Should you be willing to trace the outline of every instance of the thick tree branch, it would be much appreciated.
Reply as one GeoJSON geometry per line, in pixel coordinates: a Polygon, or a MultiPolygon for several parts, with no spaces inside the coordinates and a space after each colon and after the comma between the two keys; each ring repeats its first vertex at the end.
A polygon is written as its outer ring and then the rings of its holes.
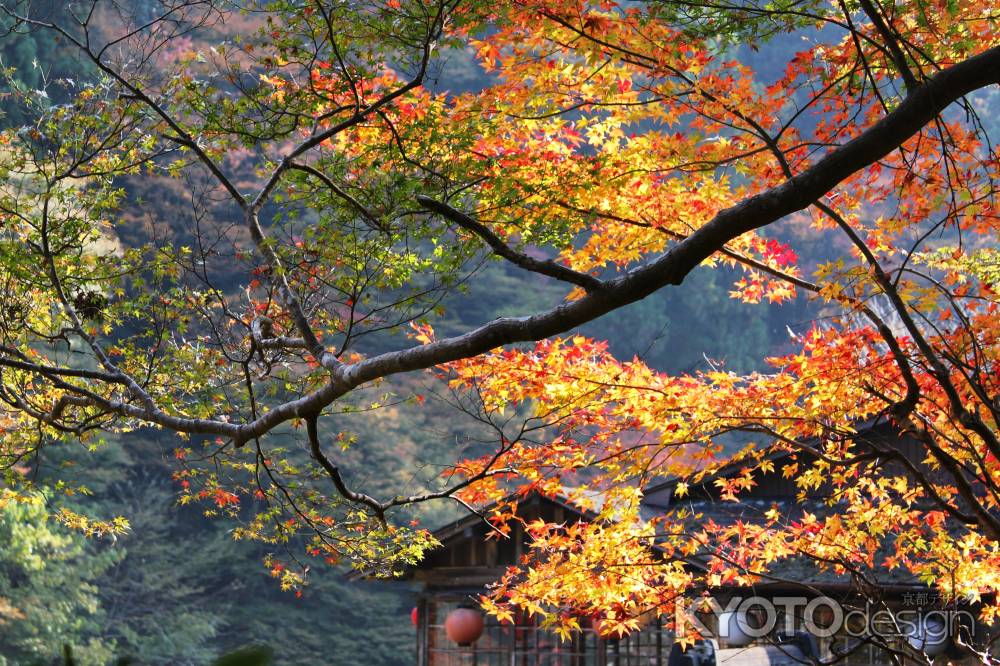
{"type": "Polygon", "coordinates": [[[99,407],[177,431],[224,436],[238,443],[260,436],[283,422],[316,413],[355,387],[392,374],[413,371],[480,354],[506,344],[536,340],[563,333],[622,306],[639,300],[669,284],[679,284],[694,267],[739,235],[767,225],[808,206],[852,174],[890,153],[956,100],[974,90],[1000,82],[1000,48],[995,48],[938,73],[912,92],[893,112],[845,145],[831,151],[811,167],[782,184],[720,212],[715,218],[654,260],[604,284],[601,289],[587,293],[582,298],[527,317],[497,319],[467,333],[417,347],[381,354],[349,366],[333,366],[328,384],[311,393],[278,406],[248,423],[238,424],[218,420],[189,418],[168,414],[158,409],[109,400],[98,403],[99,407]]]}
{"type": "Polygon", "coordinates": [[[562,333],[624,305],[641,299],[669,284],[680,284],[692,269],[737,236],[770,224],[813,203],[851,175],[887,155],[916,133],[949,105],[972,91],[1000,82],[1000,47],[996,47],[938,73],[916,88],[895,110],[851,141],[833,150],[809,168],[785,182],[721,212],[712,220],[661,256],[573,302],[527,317],[497,319],[463,335],[404,350],[382,354],[344,369],[343,378],[348,385],[355,386],[379,377],[420,369],[479,354],[506,344],[540,339],[562,333]]]}
{"type": "MultiPolygon", "coordinates": [[[[283,422],[315,414],[357,386],[388,375],[422,369],[482,353],[505,344],[536,340],[563,333],[613,310],[643,298],[669,284],[680,284],[692,269],[739,235],[772,223],[815,202],[848,177],[896,149],[952,103],[971,91],[1000,82],[1000,48],[995,48],[942,71],[912,90],[895,110],[848,143],[834,149],[808,169],[781,184],[717,214],[715,218],[657,258],[620,277],[606,281],[577,300],[525,318],[499,318],[465,334],[408,349],[382,354],[349,366],[331,363],[329,382],[316,391],[284,403],[242,425],[218,419],[196,419],[168,413],[151,404],[144,392],[110,365],[108,374],[127,386],[140,404],[99,397],[93,401],[97,408],[183,432],[223,436],[237,443],[262,435],[283,422]]],[[[316,341],[302,338],[309,348],[321,351],[316,341]]],[[[448,218],[454,220],[468,221],[456,210],[448,218]]]]}

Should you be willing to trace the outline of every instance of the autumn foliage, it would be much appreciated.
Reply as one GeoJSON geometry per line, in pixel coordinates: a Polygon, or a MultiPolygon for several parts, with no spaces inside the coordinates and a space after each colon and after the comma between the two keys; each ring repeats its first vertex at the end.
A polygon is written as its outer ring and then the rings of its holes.
{"type": "MultiPolygon", "coordinates": [[[[181,500],[242,521],[234,536],[282,546],[305,541],[303,557],[385,573],[419,559],[434,539],[405,513],[414,505],[453,497],[470,507],[492,506],[499,531],[517,519],[517,498],[530,491],[563,496],[596,513],[593,521],[570,525],[531,524],[532,556],[505,578],[485,605],[503,618],[524,607],[566,632],[598,613],[609,632],[635,630],[643,613],[669,614],[677,598],[722,584],[752,584],[790,557],[805,557],[843,574],[904,567],[950,600],[977,601],[987,621],[1000,610],[1000,353],[996,129],[1000,18],[990,2],[615,3],[574,0],[257,2],[259,13],[241,15],[224,3],[164,3],[152,17],[130,17],[99,2],[90,17],[68,26],[3,9],[28,30],[54,30],[95,69],[94,81],[71,83],[72,103],[58,106],[22,90],[40,120],[3,133],[0,274],[7,295],[0,316],[2,453],[11,470],[52,441],[153,426],[178,433],[176,478],[181,500]],[[661,289],[677,290],[697,265],[736,271],[731,297],[762,306],[810,298],[818,322],[793,334],[794,352],[766,359],[766,369],[740,377],[722,367],[673,377],[572,332],[576,327],[661,289]],[[489,450],[384,498],[371,495],[341,463],[342,451],[366,445],[337,424],[342,416],[411,400],[403,373],[422,373],[491,433],[489,450]],[[642,491],[658,479],[679,477],[677,492],[711,478],[724,499],[737,502],[778,453],[796,456],[790,474],[802,493],[825,492],[823,515],[764,512],[756,519],[720,525],[684,512],[642,518],[642,491]],[[486,258],[563,287],[550,309],[447,331],[447,296],[460,289],[489,289],[476,281],[486,258]],[[141,217],[140,184],[162,181],[183,194],[174,220],[154,220],[145,239],[125,224],[141,217]],[[857,435],[872,424],[889,424],[922,447],[918,461],[857,435]],[[476,85],[449,85],[457,63],[476,74],[476,85]],[[703,572],[684,565],[695,554],[708,558],[703,572]]],[[[303,567],[275,556],[267,564],[286,589],[303,585],[303,567]]],[[[67,513],[63,519],[90,532],[115,532],[124,524],[67,513]]],[[[8,485],[30,485],[27,475],[10,471],[8,485]]]]}

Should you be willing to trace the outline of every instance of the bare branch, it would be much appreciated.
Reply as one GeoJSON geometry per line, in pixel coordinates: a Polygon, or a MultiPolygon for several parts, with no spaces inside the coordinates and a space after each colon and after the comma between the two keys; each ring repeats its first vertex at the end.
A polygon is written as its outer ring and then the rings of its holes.
{"type": "Polygon", "coordinates": [[[417,200],[424,208],[439,214],[478,236],[489,245],[495,254],[526,270],[544,275],[579,286],[590,292],[600,290],[605,283],[593,276],[579,272],[550,260],[541,261],[513,249],[502,241],[492,230],[468,215],[432,198],[418,195],[417,200]]]}

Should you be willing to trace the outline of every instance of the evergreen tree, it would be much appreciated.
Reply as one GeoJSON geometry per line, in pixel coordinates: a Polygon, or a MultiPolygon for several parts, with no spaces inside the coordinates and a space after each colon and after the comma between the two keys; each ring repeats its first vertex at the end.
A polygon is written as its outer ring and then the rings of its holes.
{"type": "MultiPolygon", "coordinates": [[[[8,16],[0,15],[0,38],[0,58],[0,62],[4,75],[0,80],[0,128],[16,127],[33,122],[37,114],[35,107],[39,101],[37,97],[42,96],[52,103],[66,103],[80,80],[86,78],[91,70],[73,49],[68,48],[50,32],[15,25],[15,21],[8,16]]],[[[0,0],[0,5],[17,13],[48,21],[64,21],[70,8],[68,3],[61,0],[38,0],[28,3],[23,0],[0,0]]]]}
{"type": "Polygon", "coordinates": [[[48,663],[63,650],[63,645],[71,645],[78,664],[104,664],[111,659],[115,642],[101,635],[103,612],[100,606],[96,581],[114,562],[118,555],[108,549],[96,554],[81,537],[67,532],[50,522],[42,496],[36,495],[25,501],[11,502],[8,490],[0,496],[0,666],[16,666],[48,663]]]}
{"type": "Polygon", "coordinates": [[[182,666],[207,663],[216,652],[213,640],[224,619],[227,601],[201,585],[207,577],[206,569],[218,567],[229,559],[223,550],[204,547],[206,533],[200,539],[178,534],[178,513],[173,492],[164,478],[148,468],[136,466],[124,471],[126,479],[108,490],[102,503],[106,510],[120,512],[129,517],[132,531],[122,542],[122,556],[98,581],[100,599],[107,615],[103,635],[116,639],[119,656],[134,658],[140,664],[182,666]]]}

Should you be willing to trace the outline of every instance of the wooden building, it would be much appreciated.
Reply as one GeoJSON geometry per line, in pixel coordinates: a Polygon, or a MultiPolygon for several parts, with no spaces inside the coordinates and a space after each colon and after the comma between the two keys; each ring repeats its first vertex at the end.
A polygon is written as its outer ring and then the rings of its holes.
{"type": "MultiPolygon", "coordinates": [[[[416,606],[416,662],[418,666],[587,666],[629,666],[667,664],[673,643],[671,635],[656,618],[639,631],[618,639],[601,638],[585,621],[582,631],[569,642],[561,642],[556,635],[538,627],[528,615],[517,616],[514,624],[501,625],[493,618],[485,616],[482,636],[470,645],[459,645],[447,638],[444,623],[451,612],[463,605],[472,605],[489,584],[499,579],[507,567],[516,563],[527,547],[528,538],[515,523],[509,539],[488,539],[489,528],[477,515],[468,515],[434,531],[442,546],[429,554],[424,561],[404,572],[402,577],[420,585],[416,606]]],[[[825,506],[819,496],[797,500],[797,486],[784,473],[786,466],[795,463],[795,455],[781,453],[773,455],[774,471],[755,475],[756,484],[735,502],[721,500],[712,478],[689,488],[682,498],[675,495],[676,479],[646,489],[642,511],[650,513],[668,512],[683,506],[723,524],[738,520],[750,521],[763,520],[763,514],[777,504],[789,518],[806,511],[822,515],[825,506]]],[[[858,603],[860,596],[851,579],[821,570],[803,557],[782,562],[781,581],[766,581],[750,590],[727,588],[711,591],[723,605],[735,595],[771,598],[789,595],[822,595],[843,604],[858,603]]],[[[868,572],[886,596],[880,600],[886,607],[898,609],[930,599],[928,588],[901,570],[868,572]]],[[[562,500],[535,494],[520,500],[518,514],[527,521],[566,522],[589,518],[586,512],[562,500]]],[[[844,663],[865,664],[888,663],[888,659],[875,648],[843,636],[821,639],[818,649],[825,658],[850,652],[844,663]]],[[[867,437],[896,438],[892,445],[916,459],[920,448],[884,428],[867,431],[867,437]]],[[[720,474],[739,473],[739,465],[720,474]]]]}
{"type": "MultiPolygon", "coordinates": [[[[527,546],[528,540],[518,524],[513,525],[510,539],[487,539],[489,529],[478,516],[470,515],[436,531],[435,535],[442,545],[417,566],[406,572],[405,578],[418,582],[422,587],[417,600],[417,664],[421,666],[452,666],[472,664],[480,666],[564,666],[666,664],[673,638],[656,622],[620,640],[604,640],[588,625],[571,642],[562,642],[555,634],[539,628],[526,614],[517,616],[514,624],[500,625],[494,618],[485,617],[483,635],[471,646],[460,646],[448,639],[444,627],[445,620],[452,611],[482,594],[487,585],[499,579],[507,567],[514,564],[527,546]]],[[[540,519],[550,522],[571,521],[586,517],[584,512],[564,502],[535,494],[520,501],[519,514],[528,521],[540,519]]]]}

